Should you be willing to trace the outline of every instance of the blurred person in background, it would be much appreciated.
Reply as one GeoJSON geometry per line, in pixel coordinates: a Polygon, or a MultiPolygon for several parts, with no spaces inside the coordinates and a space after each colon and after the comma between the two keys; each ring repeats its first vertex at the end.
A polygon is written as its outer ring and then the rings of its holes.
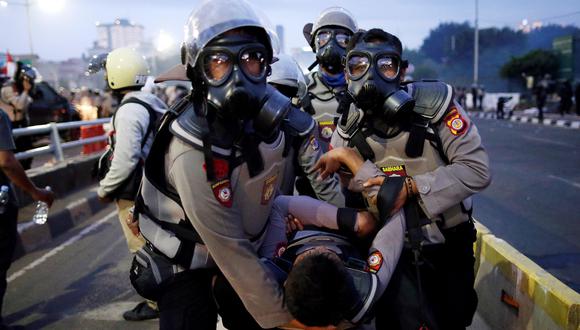
{"type": "MultiPolygon", "coordinates": [[[[115,201],[118,210],[119,220],[130,251],[133,254],[145,244],[143,237],[134,235],[128,226],[126,221],[133,206],[143,172],[143,163],[149,152],[155,132],[157,122],[167,109],[165,103],[153,94],[141,90],[145,84],[149,74],[149,67],[143,56],[130,48],[118,48],[109,53],[94,57],[89,66],[89,73],[95,73],[101,70],[105,70],[105,78],[113,94],[120,104],[112,119],[112,130],[110,134],[110,151],[101,156],[98,194],[99,200],[106,203],[115,201]]],[[[158,318],[159,312],[155,303],[151,301],[140,302],[135,308],[124,313],[123,317],[127,320],[136,321],[158,318]]]]}
{"type": "MultiPolygon", "coordinates": [[[[34,85],[37,75],[34,68],[21,62],[17,62],[17,68],[13,79],[8,81],[2,86],[1,95],[0,108],[6,112],[12,123],[12,129],[29,127],[29,117],[28,110],[29,106],[33,101],[31,94],[33,93],[34,85]]],[[[32,149],[32,140],[30,136],[22,136],[15,139],[17,153],[32,149]]],[[[19,160],[25,170],[31,169],[32,158],[19,160]]]]}
{"type": "Polygon", "coordinates": [[[576,113],[579,117],[580,115],[580,83],[579,81],[576,85],[575,92],[574,91],[575,95],[576,113]]]}
{"type": "Polygon", "coordinates": [[[572,105],[572,101],[573,93],[572,86],[569,80],[566,80],[560,87],[558,91],[558,94],[560,98],[559,109],[558,107],[561,117],[565,114],[569,113],[570,109],[572,105]]]}
{"type": "Polygon", "coordinates": [[[13,254],[17,244],[18,236],[17,228],[18,208],[17,202],[12,183],[17,187],[32,197],[35,201],[42,201],[51,206],[54,199],[54,194],[50,191],[36,187],[26,174],[23,168],[16,159],[13,152],[16,148],[12,135],[11,124],[6,114],[0,111],[0,186],[7,186],[9,195],[7,204],[0,206],[0,330],[10,329],[3,323],[2,316],[2,305],[7,286],[6,275],[12,261],[13,254]]]}

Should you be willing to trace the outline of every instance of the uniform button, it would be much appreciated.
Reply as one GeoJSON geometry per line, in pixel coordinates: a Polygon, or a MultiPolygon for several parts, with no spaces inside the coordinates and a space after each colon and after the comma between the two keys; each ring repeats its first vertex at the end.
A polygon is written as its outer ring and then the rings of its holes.
{"type": "Polygon", "coordinates": [[[422,185],[419,190],[421,194],[426,194],[430,191],[430,187],[427,185],[422,185]]]}

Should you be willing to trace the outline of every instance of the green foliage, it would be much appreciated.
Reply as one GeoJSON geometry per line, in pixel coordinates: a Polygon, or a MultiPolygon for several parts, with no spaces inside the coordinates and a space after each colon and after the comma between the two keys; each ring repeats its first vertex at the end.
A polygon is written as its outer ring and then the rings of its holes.
{"type": "Polygon", "coordinates": [[[553,52],[541,49],[537,49],[519,57],[511,57],[511,59],[501,67],[500,75],[505,78],[514,78],[521,77],[523,74],[538,77],[547,74],[554,76],[557,74],[559,67],[559,62],[557,57],[553,52]]]}

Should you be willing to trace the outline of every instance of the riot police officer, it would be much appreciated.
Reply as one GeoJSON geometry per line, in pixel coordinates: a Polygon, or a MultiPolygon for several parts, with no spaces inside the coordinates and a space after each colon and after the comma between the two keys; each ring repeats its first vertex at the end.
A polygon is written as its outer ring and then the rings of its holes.
{"type": "Polygon", "coordinates": [[[203,2],[190,16],[186,25],[186,39],[182,46],[182,65],[175,68],[164,79],[189,79],[192,84],[192,93],[173,107],[163,119],[146,162],[141,192],[137,199],[135,211],[139,216],[139,228],[148,243],[134,258],[131,274],[132,283],[140,294],[159,302],[161,329],[179,328],[216,329],[216,308],[211,292],[212,276],[219,271],[224,275],[260,327],[269,328],[281,326],[293,320],[283,305],[282,291],[259,259],[256,252],[266,234],[267,222],[273,199],[282,181],[290,136],[304,136],[313,126],[311,117],[291,106],[290,100],[267,84],[266,79],[274,56],[270,37],[264,22],[245,1],[216,0],[203,2]]]}
{"type": "Polygon", "coordinates": [[[378,29],[356,33],[347,50],[346,67],[349,93],[354,101],[332,138],[332,150],[321,159],[320,164],[323,173],[336,171],[338,164],[358,158],[372,162],[387,175],[390,179],[376,178],[369,181],[366,186],[381,185],[379,200],[390,202],[376,205],[384,214],[405,208],[407,235],[407,242],[393,276],[377,309],[377,328],[417,329],[424,324],[432,329],[451,329],[464,328],[470,324],[477,305],[477,298],[474,289],[474,259],[472,245],[475,239],[475,231],[471,217],[472,207],[470,196],[488,186],[491,179],[487,155],[482,145],[478,130],[462,108],[453,99],[451,86],[437,81],[416,82],[404,86],[400,84],[402,53],[401,43],[397,37],[378,29]]]}
{"type": "MultiPolygon", "coordinates": [[[[330,176],[324,180],[320,180],[317,173],[314,169],[315,164],[321,156],[323,151],[320,145],[320,137],[312,120],[312,129],[308,131],[308,135],[294,138],[293,147],[291,151],[293,161],[286,168],[282,185],[280,190],[281,194],[288,195],[293,195],[295,184],[297,190],[301,193],[330,203],[339,207],[344,206],[344,197],[340,190],[340,186],[336,176],[330,176]]],[[[268,79],[268,83],[275,87],[280,92],[291,99],[294,105],[300,107],[303,98],[306,92],[306,85],[304,77],[299,66],[293,58],[287,55],[281,54],[277,56],[278,60],[272,66],[272,72],[268,79]]]]}
{"type": "Polygon", "coordinates": [[[349,11],[340,7],[330,7],[323,11],[315,21],[304,26],[303,35],[315,54],[319,69],[307,75],[308,91],[307,96],[303,101],[303,109],[313,115],[318,124],[323,149],[326,151],[331,137],[336,125],[336,119],[339,114],[339,103],[346,89],[346,82],[344,74],[344,67],[342,60],[346,53],[346,47],[351,37],[357,30],[357,22],[349,11]]]}

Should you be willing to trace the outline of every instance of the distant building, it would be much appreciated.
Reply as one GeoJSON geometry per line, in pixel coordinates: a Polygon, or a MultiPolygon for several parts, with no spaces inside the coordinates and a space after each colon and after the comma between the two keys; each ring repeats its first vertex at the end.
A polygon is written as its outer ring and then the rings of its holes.
{"type": "Polygon", "coordinates": [[[112,23],[96,23],[97,29],[97,47],[108,49],[110,50],[122,47],[136,47],[144,41],[144,28],[142,25],[133,23],[127,19],[117,19],[112,23]]]}
{"type": "Polygon", "coordinates": [[[284,27],[281,25],[276,25],[276,33],[278,37],[280,46],[280,53],[283,54],[285,53],[285,42],[284,27]]]}
{"type": "Polygon", "coordinates": [[[558,74],[558,78],[573,81],[580,81],[580,35],[568,35],[554,38],[553,43],[553,49],[557,55],[560,63],[560,66],[558,74]]]}

